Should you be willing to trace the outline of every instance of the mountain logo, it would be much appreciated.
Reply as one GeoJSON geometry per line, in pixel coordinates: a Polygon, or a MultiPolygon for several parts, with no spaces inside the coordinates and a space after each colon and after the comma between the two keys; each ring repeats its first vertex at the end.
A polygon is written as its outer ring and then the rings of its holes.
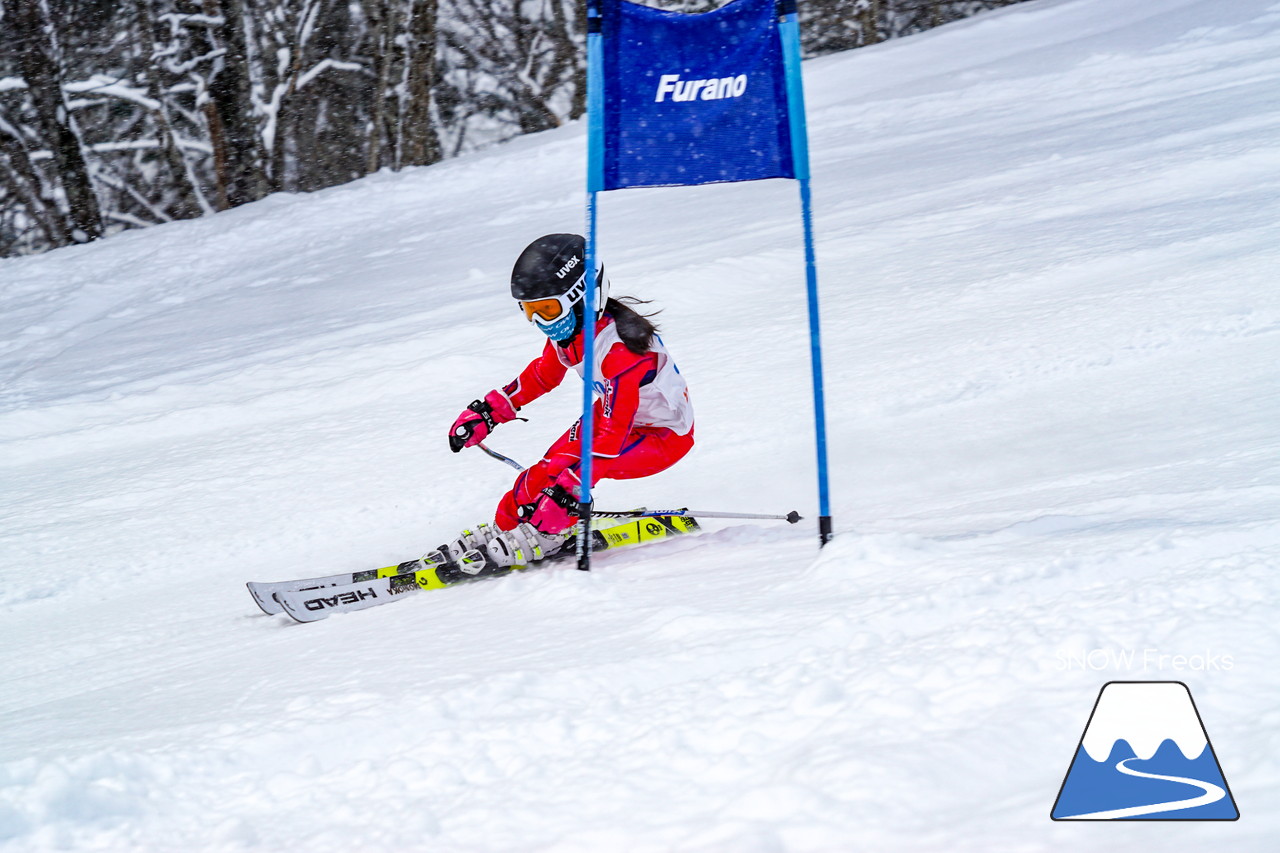
{"type": "Polygon", "coordinates": [[[1240,815],[1187,685],[1176,681],[1113,681],[1103,685],[1051,812],[1052,820],[1236,820],[1240,815]]]}

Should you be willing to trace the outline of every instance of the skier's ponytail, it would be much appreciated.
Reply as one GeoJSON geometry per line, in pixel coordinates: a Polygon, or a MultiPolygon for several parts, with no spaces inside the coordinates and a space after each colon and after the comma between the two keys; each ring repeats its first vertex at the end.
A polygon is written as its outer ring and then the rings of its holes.
{"type": "Polygon", "coordinates": [[[616,298],[610,297],[605,304],[605,312],[613,317],[616,329],[620,338],[629,350],[637,354],[647,353],[652,346],[657,327],[650,319],[657,311],[650,314],[642,314],[633,309],[631,305],[648,305],[649,301],[627,296],[616,298]]]}

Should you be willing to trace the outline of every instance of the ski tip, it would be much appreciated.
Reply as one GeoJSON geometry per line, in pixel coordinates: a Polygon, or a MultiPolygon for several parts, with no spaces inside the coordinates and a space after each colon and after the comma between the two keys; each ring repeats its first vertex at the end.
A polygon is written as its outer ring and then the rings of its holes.
{"type": "Polygon", "coordinates": [[[259,584],[254,582],[247,582],[246,586],[258,607],[267,615],[275,615],[281,612],[282,608],[275,600],[273,596],[259,589],[259,584]]]}

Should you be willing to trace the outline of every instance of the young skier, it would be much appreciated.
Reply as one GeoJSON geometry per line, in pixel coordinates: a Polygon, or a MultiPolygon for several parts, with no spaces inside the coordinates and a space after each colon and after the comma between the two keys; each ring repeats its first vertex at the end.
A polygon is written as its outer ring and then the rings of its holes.
{"type": "MultiPolygon", "coordinates": [[[[634,479],[663,471],[685,456],[694,443],[693,415],[686,384],[649,319],[618,298],[609,298],[609,282],[600,263],[596,278],[594,371],[595,387],[592,486],[600,479],[634,479]]],[[[527,320],[548,338],[542,352],[511,383],[472,402],[455,421],[448,436],[453,453],[482,442],[497,425],[517,418],[517,411],[558,386],[570,367],[583,375],[584,298],[587,286],[585,240],[577,234],[550,234],[533,241],[516,260],[511,277],[511,292],[527,320]]],[[[580,488],[581,447],[578,420],[546,452],[541,460],[517,476],[512,488],[499,502],[495,515],[496,529],[483,526],[447,546],[456,554],[483,547],[497,565],[507,566],[550,555],[561,548],[576,520],[580,488]]]]}

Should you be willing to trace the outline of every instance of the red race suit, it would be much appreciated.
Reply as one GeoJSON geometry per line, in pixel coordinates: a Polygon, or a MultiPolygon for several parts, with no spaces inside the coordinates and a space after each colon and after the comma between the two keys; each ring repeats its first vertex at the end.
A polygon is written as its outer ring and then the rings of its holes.
{"type": "MultiPolygon", "coordinates": [[[[595,349],[595,387],[592,486],[601,479],[631,479],[652,475],[668,468],[687,454],[694,444],[693,413],[684,380],[656,333],[649,351],[636,355],[621,341],[611,316],[606,314],[597,322],[595,349]]],[[[541,460],[518,475],[511,491],[501,499],[494,518],[499,529],[511,530],[521,521],[520,508],[535,503],[543,489],[557,482],[575,490],[580,480],[581,445],[578,420],[548,449],[541,460]]],[[[502,390],[517,410],[559,386],[571,366],[583,374],[583,336],[578,334],[565,349],[548,340],[541,354],[502,390]]]]}

